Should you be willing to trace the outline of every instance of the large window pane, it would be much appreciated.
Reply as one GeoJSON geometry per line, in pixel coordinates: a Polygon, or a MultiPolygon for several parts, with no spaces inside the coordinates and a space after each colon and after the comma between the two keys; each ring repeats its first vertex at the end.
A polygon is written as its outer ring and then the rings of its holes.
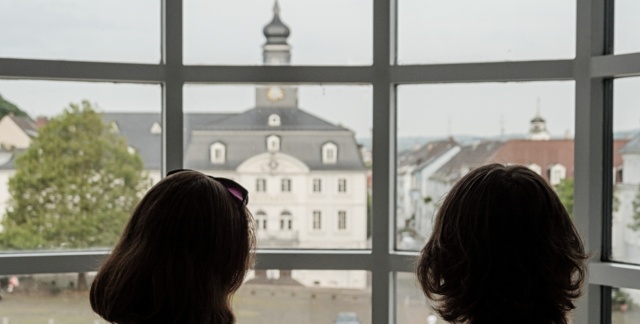
{"type": "Polygon", "coordinates": [[[279,57],[263,61],[262,51],[274,48],[281,52],[284,48],[293,49],[289,61],[294,65],[366,65],[372,63],[372,0],[337,0],[305,1],[283,0],[279,1],[278,18],[274,21],[274,0],[269,1],[259,0],[225,1],[184,0],[184,59],[186,64],[260,65],[264,62],[273,65],[283,64],[279,57]],[[268,41],[265,34],[271,35],[268,41]]]}
{"type": "Polygon", "coordinates": [[[445,323],[430,306],[416,278],[414,273],[400,272],[396,274],[396,296],[395,300],[396,310],[396,324],[428,324],[445,323]]]}
{"type": "Polygon", "coordinates": [[[640,323],[640,290],[624,288],[612,288],[612,297],[611,322],[613,324],[625,324],[640,323]]]}
{"type": "Polygon", "coordinates": [[[530,82],[526,83],[511,83],[408,85],[398,87],[398,136],[397,140],[398,160],[397,181],[396,244],[398,249],[419,251],[430,236],[435,214],[445,195],[462,176],[474,168],[491,163],[514,164],[525,165],[543,176],[556,188],[567,208],[572,214],[574,161],[573,157],[574,109],[573,82],[530,82]]]}
{"type": "Polygon", "coordinates": [[[123,62],[160,63],[160,0],[129,1],[123,0],[99,0],[87,1],[65,0],[50,1],[42,0],[1,1],[0,4],[0,57],[36,59],[123,62]]]}
{"type": "Polygon", "coordinates": [[[640,2],[633,0],[615,0],[615,7],[614,48],[616,54],[635,52],[640,52],[640,22],[637,18],[640,13],[640,2]]]}
{"type": "Polygon", "coordinates": [[[371,105],[371,86],[251,85],[221,86],[205,85],[186,85],[185,90],[185,167],[199,170],[205,173],[234,179],[250,191],[249,207],[256,220],[258,246],[262,248],[368,248],[370,204],[371,150],[370,131],[372,126],[371,105]]]}
{"type": "Polygon", "coordinates": [[[614,174],[612,241],[613,259],[627,262],[640,263],[640,109],[640,97],[637,92],[640,88],[640,78],[630,78],[614,80],[614,123],[613,127],[615,143],[613,147],[614,174]]]}
{"type": "Polygon", "coordinates": [[[247,280],[234,297],[234,310],[237,317],[238,323],[248,324],[277,323],[371,323],[371,292],[368,282],[369,273],[364,271],[274,270],[258,270],[250,272],[247,280]],[[346,321],[355,318],[358,322],[346,321]]]}
{"type": "Polygon", "coordinates": [[[398,0],[398,63],[403,64],[531,60],[567,59],[575,57],[575,30],[576,0],[563,1],[545,0],[541,1],[507,0],[475,1],[471,0],[450,1],[398,0]]]}
{"type": "Polygon", "coordinates": [[[108,248],[116,242],[133,208],[147,189],[160,178],[160,152],[153,147],[160,148],[161,131],[158,119],[148,119],[149,114],[160,115],[160,85],[154,85],[0,80],[2,114],[0,123],[0,250],[45,250],[99,248],[108,248]]]}

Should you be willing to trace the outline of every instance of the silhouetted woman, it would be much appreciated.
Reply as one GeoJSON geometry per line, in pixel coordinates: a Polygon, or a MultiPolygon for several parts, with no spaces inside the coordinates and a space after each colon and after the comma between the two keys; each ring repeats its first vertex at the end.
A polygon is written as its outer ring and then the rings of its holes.
{"type": "Polygon", "coordinates": [[[235,322],[230,303],[231,296],[241,285],[245,275],[252,262],[252,250],[255,242],[252,217],[246,207],[248,196],[247,190],[232,180],[207,176],[199,172],[187,170],[178,170],[169,173],[167,177],[151,188],[135,209],[117,245],[101,267],[91,287],[90,300],[93,310],[109,322],[122,324],[135,323],[222,323],[226,324],[235,322]]]}
{"type": "Polygon", "coordinates": [[[444,320],[452,323],[485,324],[515,323],[520,324],[566,324],[568,312],[575,308],[573,302],[580,294],[585,275],[585,262],[587,258],[582,242],[567,212],[551,186],[539,175],[523,166],[507,166],[492,164],[475,169],[463,177],[449,192],[437,213],[433,234],[421,253],[417,270],[418,279],[426,296],[434,302],[434,308],[444,320]]]}

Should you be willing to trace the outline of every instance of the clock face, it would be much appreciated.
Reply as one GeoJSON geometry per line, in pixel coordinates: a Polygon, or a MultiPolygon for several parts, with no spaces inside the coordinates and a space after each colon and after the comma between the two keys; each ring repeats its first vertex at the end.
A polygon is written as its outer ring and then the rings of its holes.
{"type": "Polygon", "coordinates": [[[275,86],[271,87],[269,87],[267,91],[267,98],[272,102],[276,102],[281,101],[284,99],[285,95],[284,91],[281,87],[275,86]]]}

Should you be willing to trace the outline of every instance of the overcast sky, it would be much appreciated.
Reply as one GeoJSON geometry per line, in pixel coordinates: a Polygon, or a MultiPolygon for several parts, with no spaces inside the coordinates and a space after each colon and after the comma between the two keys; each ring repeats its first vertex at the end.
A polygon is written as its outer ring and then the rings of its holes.
{"type": "MultiPolygon", "coordinates": [[[[575,0],[449,0],[399,0],[398,59],[401,64],[561,59],[572,59],[575,55],[575,0]]],[[[160,61],[160,2],[155,0],[0,0],[0,57],[7,57],[149,63],[160,61]]],[[[445,136],[451,134],[487,136],[526,132],[539,100],[541,112],[553,136],[574,132],[574,82],[458,84],[403,86],[398,91],[398,127],[400,136],[445,136]]],[[[372,63],[372,0],[280,0],[282,20],[291,28],[292,65],[364,65],[372,63]]],[[[262,28],[271,20],[273,0],[184,0],[184,64],[261,64],[263,37],[262,28]]],[[[56,115],[69,103],[87,99],[98,104],[103,111],[160,111],[161,91],[159,85],[0,80],[0,94],[33,115],[56,115]]],[[[372,123],[372,90],[370,86],[318,86],[300,87],[300,106],[314,114],[353,129],[359,137],[369,136],[372,123]]],[[[185,111],[238,112],[254,106],[255,94],[252,86],[221,86],[187,85],[185,89],[185,111]]],[[[640,0],[616,0],[616,53],[640,52],[640,0]]],[[[615,129],[620,130],[640,128],[640,78],[617,81],[615,89],[615,129]]]]}

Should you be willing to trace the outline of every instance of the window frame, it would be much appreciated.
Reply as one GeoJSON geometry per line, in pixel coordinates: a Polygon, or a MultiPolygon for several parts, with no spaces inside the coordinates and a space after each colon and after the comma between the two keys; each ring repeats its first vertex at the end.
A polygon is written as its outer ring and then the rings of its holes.
{"type": "MultiPolygon", "coordinates": [[[[408,84],[575,80],[575,210],[576,224],[592,257],[590,262],[588,284],[578,302],[574,323],[610,323],[610,287],[640,289],[640,265],[612,262],[609,257],[611,248],[611,172],[602,170],[611,170],[612,106],[612,79],[622,77],[640,76],[640,53],[613,55],[613,0],[576,0],[576,57],[572,59],[504,62],[407,65],[396,65],[396,0],[373,0],[373,65],[366,66],[183,66],[183,0],[160,0],[162,4],[162,62],[158,64],[110,63],[0,58],[0,79],[17,79],[143,83],[162,84],[162,172],[183,167],[183,85],[188,83],[265,84],[279,83],[300,84],[369,84],[373,86],[373,150],[372,227],[371,250],[258,250],[256,269],[366,270],[371,272],[371,311],[374,324],[395,323],[395,272],[411,271],[416,253],[395,251],[394,247],[395,211],[395,191],[396,85],[408,84]]],[[[94,271],[99,263],[110,251],[72,251],[0,253],[0,275],[94,271]]]]}

